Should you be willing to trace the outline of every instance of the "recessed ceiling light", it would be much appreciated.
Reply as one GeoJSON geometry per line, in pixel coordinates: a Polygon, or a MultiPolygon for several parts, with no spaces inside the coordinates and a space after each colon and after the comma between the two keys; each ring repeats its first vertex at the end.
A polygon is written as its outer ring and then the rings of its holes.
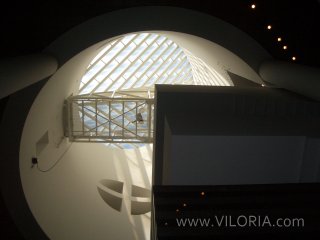
{"type": "Polygon", "coordinates": [[[252,9],[255,9],[256,7],[255,3],[254,5],[253,3],[251,6],[252,9]]]}
{"type": "Polygon", "coordinates": [[[288,47],[285,45],[283,47],[284,50],[287,50],[288,47]]]}
{"type": "Polygon", "coordinates": [[[271,30],[272,28],[271,24],[270,26],[269,24],[267,27],[268,30],[271,30]]]}
{"type": "Polygon", "coordinates": [[[296,59],[295,55],[294,57],[293,55],[292,60],[295,61],[296,59]]]}
{"type": "Polygon", "coordinates": [[[278,42],[281,42],[282,40],[281,36],[280,38],[279,36],[277,39],[278,42]]]}

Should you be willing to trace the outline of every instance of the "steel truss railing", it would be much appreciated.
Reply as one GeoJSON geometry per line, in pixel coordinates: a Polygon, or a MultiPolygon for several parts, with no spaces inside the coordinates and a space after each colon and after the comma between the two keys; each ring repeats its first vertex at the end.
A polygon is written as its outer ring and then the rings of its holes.
{"type": "Polygon", "coordinates": [[[154,102],[153,97],[153,93],[144,93],[145,97],[137,97],[138,94],[129,93],[124,93],[97,95],[82,95],[69,97],[65,102],[65,107],[64,111],[65,119],[64,127],[66,136],[73,142],[94,142],[117,143],[153,143],[153,137],[154,102]]]}

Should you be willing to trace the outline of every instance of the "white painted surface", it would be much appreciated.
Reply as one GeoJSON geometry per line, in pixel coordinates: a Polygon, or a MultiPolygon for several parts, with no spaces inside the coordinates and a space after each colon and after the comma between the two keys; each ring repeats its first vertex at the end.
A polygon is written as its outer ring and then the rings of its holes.
{"type": "Polygon", "coordinates": [[[71,94],[77,92],[79,81],[88,63],[98,50],[99,45],[90,48],[76,56],[62,67],[48,82],[37,97],[30,111],[26,121],[21,141],[20,154],[20,172],[24,193],[29,206],[38,223],[51,240],[88,239],[129,239],[141,240],[150,238],[150,213],[134,216],[130,215],[130,202],[131,184],[150,189],[151,171],[151,158],[152,148],[149,146],[136,150],[124,150],[107,147],[103,144],[75,143],[71,144],[63,136],[62,116],[63,102],[71,94]],[[97,186],[102,179],[112,179],[124,182],[124,198],[122,211],[118,212],[106,204],[98,193],[97,186]],[[60,159],[59,163],[50,171],[45,173],[39,171],[35,168],[31,168],[31,159],[36,153],[36,143],[47,130],[50,141],[38,157],[39,167],[43,170],[48,169],[60,159]]]}
{"type": "MultiPolygon", "coordinates": [[[[150,189],[152,148],[148,147],[140,148],[139,151],[108,148],[101,144],[75,143],[71,146],[66,139],[63,139],[62,112],[64,100],[72,94],[78,94],[79,81],[92,58],[99,52],[103,42],[99,42],[74,57],[61,67],[40,92],[35,101],[26,120],[20,146],[20,172],[23,188],[27,201],[32,212],[42,229],[52,240],[77,239],[112,239],[127,240],[136,239],[141,240],[150,238],[150,214],[130,216],[130,204],[127,198],[130,194],[132,184],[150,189]],[[124,207],[120,213],[108,206],[100,197],[97,190],[98,182],[103,179],[111,179],[125,182],[124,207]],[[38,157],[39,161],[39,167],[44,170],[49,168],[59,160],[60,162],[50,171],[46,173],[40,172],[36,169],[31,167],[31,159],[36,153],[36,143],[47,130],[49,142],[38,157]]],[[[210,54],[205,57],[209,62],[210,54]]],[[[220,48],[215,45],[211,45],[217,49],[220,48]]],[[[197,54],[195,49],[192,53],[197,54]]],[[[230,57],[234,57],[231,53],[230,57]]]]}

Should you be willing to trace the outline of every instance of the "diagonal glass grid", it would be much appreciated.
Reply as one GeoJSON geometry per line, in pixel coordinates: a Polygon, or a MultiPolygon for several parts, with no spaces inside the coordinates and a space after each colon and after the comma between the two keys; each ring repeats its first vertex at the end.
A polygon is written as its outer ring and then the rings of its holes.
{"type": "MultiPolygon", "coordinates": [[[[180,71],[175,66],[182,62],[186,57],[183,50],[173,41],[162,35],[151,33],[142,33],[138,34],[130,34],[115,40],[107,45],[93,60],[90,64],[86,72],[81,80],[79,94],[89,94],[95,92],[117,91],[125,89],[146,87],[151,88],[157,83],[157,79],[166,84],[169,84],[176,79],[171,76],[178,77],[179,74],[174,74],[173,71],[180,71]],[[170,75],[170,78],[166,78],[170,75]]],[[[191,68],[190,62],[186,66],[191,68]]]]}
{"type": "MultiPolygon", "coordinates": [[[[153,91],[155,84],[177,84],[200,85],[230,86],[230,82],[203,61],[186,50],[181,48],[174,42],[165,36],[154,33],[139,33],[135,34],[130,34],[120,37],[105,45],[89,65],[80,82],[79,94],[101,94],[107,92],[134,91],[137,89],[145,91],[153,91]]],[[[108,135],[113,137],[122,136],[143,137],[143,134],[139,136],[132,131],[139,131],[140,134],[148,129],[142,124],[137,125],[142,129],[137,129],[135,124],[132,123],[137,113],[130,111],[130,105],[120,105],[115,102],[108,105],[101,103],[96,106],[90,106],[90,101],[83,104],[79,104],[78,113],[84,125],[80,131],[96,134],[108,135]]]]}

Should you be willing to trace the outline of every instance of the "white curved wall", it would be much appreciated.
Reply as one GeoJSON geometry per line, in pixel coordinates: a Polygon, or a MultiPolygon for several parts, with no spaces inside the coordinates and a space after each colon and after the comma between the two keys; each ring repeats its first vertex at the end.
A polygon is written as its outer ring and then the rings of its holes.
{"type": "Polygon", "coordinates": [[[40,172],[35,169],[30,169],[30,165],[26,163],[31,159],[23,159],[20,165],[24,191],[30,207],[39,224],[49,237],[51,239],[106,239],[106,235],[110,239],[149,239],[150,219],[150,213],[141,215],[130,215],[130,204],[129,197],[131,190],[131,185],[133,184],[150,189],[150,183],[151,163],[150,159],[141,158],[140,155],[150,156],[152,149],[139,149],[143,153],[130,150],[123,151],[115,148],[107,148],[101,144],[73,143],[69,150],[54,169],[47,173],[40,172]],[[121,212],[116,211],[105,203],[98,193],[97,188],[99,181],[106,178],[124,182],[124,199],[121,212]]]}
{"type": "Polygon", "coordinates": [[[320,92],[319,94],[320,86],[319,80],[320,78],[320,69],[288,62],[280,61],[272,60],[274,61],[266,61],[261,64],[259,72],[262,78],[266,81],[277,86],[288,90],[314,99],[320,101],[320,92]]]}
{"type": "Polygon", "coordinates": [[[162,6],[146,6],[144,7],[137,7],[124,9],[107,13],[91,19],[75,27],[64,34],[44,50],[44,52],[53,54],[58,59],[60,63],[64,63],[77,53],[82,51],[93,44],[118,35],[139,31],[154,31],[156,30],[182,32],[202,37],[216,43],[233,52],[247,63],[257,72],[262,61],[272,58],[268,52],[258,44],[255,40],[239,29],[230,24],[212,16],[199,12],[182,8],[162,6]]]}
{"type": "MultiPolygon", "coordinates": [[[[30,111],[25,124],[21,140],[20,153],[20,174],[25,195],[30,208],[37,221],[46,234],[53,240],[76,239],[124,239],[137,239],[141,240],[150,238],[150,213],[139,215],[130,215],[130,194],[132,184],[149,189],[151,188],[151,164],[152,148],[148,145],[138,150],[126,150],[106,147],[102,144],[82,143],[75,143],[71,145],[63,136],[62,112],[64,100],[72,94],[77,94],[80,80],[92,58],[99,52],[101,47],[106,41],[102,41],[92,46],[80,53],[64,64],[48,82],[38,95],[30,111]],[[109,179],[124,182],[123,207],[120,213],[106,204],[97,191],[97,187],[101,179],[109,179]],[[31,168],[31,158],[36,155],[36,144],[48,132],[48,143],[44,143],[38,154],[39,166],[42,170],[48,169],[59,160],[58,164],[50,171],[45,173],[39,171],[35,168],[31,168]]],[[[185,48],[192,48],[192,53],[199,57],[203,57],[217,68],[217,59],[222,59],[226,64],[230,62],[232,68],[239,71],[243,68],[243,75],[252,75],[255,80],[253,70],[234,54],[216,44],[210,43],[206,40],[181,34],[169,32],[173,36],[183,44],[185,48]],[[181,38],[186,36],[190,37],[190,40],[181,38]]]]}
{"type": "MultiPolygon", "coordinates": [[[[51,166],[64,152],[70,146],[67,141],[62,141],[62,110],[63,100],[69,96],[72,92],[77,93],[78,81],[84,72],[87,65],[97,52],[105,39],[132,32],[157,30],[176,31],[183,32],[199,36],[217,43],[233,52],[251,66],[254,70],[258,71],[261,61],[272,58],[257,42],[237,28],[212,16],[198,12],[180,8],[160,6],[162,7],[144,7],[130,8],[103,14],[79,25],[64,34],[45,49],[44,53],[54,56],[62,66],[41,91],[31,109],[21,137],[20,155],[20,173],[25,196],[32,212],[41,226],[51,239],[79,239],[88,237],[84,231],[85,229],[91,233],[97,229],[91,229],[89,222],[82,219],[90,219],[94,222],[93,215],[87,210],[98,200],[85,195],[93,192],[91,183],[98,179],[91,176],[87,178],[88,171],[103,161],[97,160],[87,161],[90,151],[100,151],[90,146],[74,144],[64,156],[56,167],[48,173],[43,173],[31,168],[31,158],[36,152],[36,142],[48,131],[48,143],[39,154],[40,167],[44,169],[51,166]],[[82,187],[80,186],[86,178],[91,180],[82,187]],[[81,52],[76,58],[72,57],[81,52]],[[77,197],[77,201],[71,200],[77,197]],[[75,215],[66,216],[70,213],[75,215]]],[[[35,225],[32,218],[27,215],[21,221],[21,215],[28,211],[22,211],[25,207],[25,200],[19,187],[15,194],[6,196],[19,196],[12,206],[20,206],[12,209],[19,214],[12,214],[14,219],[24,231],[25,236],[31,239],[35,239],[42,234],[35,225]],[[29,220],[30,224],[25,223],[29,220]]],[[[140,233],[134,233],[131,228],[133,226],[129,223],[125,226],[132,230],[125,231],[123,226],[110,230],[111,232],[101,238],[124,239],[124,234],[128,234],[125,239],[132,237],[139,238],[140,233]],[[120,235],[110,237],[116,230],[123,231],[120,235]]],[[[13,106],[19,105],[22,98],[31,101],[42,84],[29,91],[27,98],[21,96],[13,99],[13,106]]],[[[18,146],[6,139],[10,148],[9,154],[16,153],[18,146]]],[[[98,153],[105,158],[110,155],[118,153],[111,151],[98,153]]],[[[24,121],[25,114],[17,113],[18,123],[24,121]]],[[[13,126],[10,126],[5,134],[11,137],[13,126]]],[[[20,125],[14,135],[20,137],[20,125]]],[[[89,239],[99,239],[99,235],[92,235],[89,239]]],[[[14,181],[19,182],[16,177],[11,179],[10,185],[14,181]]],[[[23,110],[27,111],[29,107],[23,106],[23,110]]],[[[11,188],[7,192],[14,192],[11,188]]],[[[96,230],[100,234],[106,233],[96,230]]],[[[9,117],[13,115],[11,110],[9,117]]],[[[13,125],[17,123],[15,118],[13,125]]],[[[102,170],[104,166],[99,165],[102,170]]],[[[14,66],[13,71],[18,67],[14,66]]],[[[112,213],[109,218],[113,217],[112,213]]]]}
{"type": "Polygon", "coordinates": [[[62,112],[64,100],[78,88],[78,82],[89,62],[99,49],[100,43],[79,54],[62,67],[48,82],[37,97],[29,113],[24,129],[21,141],[20,154],[20,173],[24,192],[29,206],[38,223],[50,239],[105,239],[107,235],[112,239],[148,239],[150,228],[150,213],[141,215],[131,216],[129,196],[132,184],[150,189],[151,169],[151,155],[152,149],[148,146],[137,150],[122,150],[114,148],[108,148],[101,144],[77,143],[70,144],[67,140],[63,139],[62,112]],[[124,205],[120,213],[108,206],[98,194],[97,187],[99,181],[106,178],[124,182],[124,205]],[[59,162],[51,171],[44,173],[39,171],[35,168],[31,168],[31,158],[36,155],[36,142],[48,131],[49,142],[38,155],[39,167],[43,170],[49,169],[61,157],[59,162]]]}

